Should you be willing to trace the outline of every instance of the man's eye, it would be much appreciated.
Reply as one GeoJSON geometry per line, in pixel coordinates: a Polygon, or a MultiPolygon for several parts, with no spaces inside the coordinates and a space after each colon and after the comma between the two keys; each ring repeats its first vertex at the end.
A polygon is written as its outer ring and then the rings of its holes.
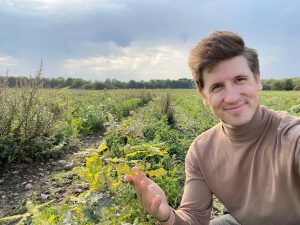
{"type": "Polygon", "coordinates": [[[241,78],[237,78],[236,81],[237,82],[241,82],[247,79],[243,78],[242,76],[241,78]]]}
{"type": "Polygon", "coordinates": [[[211,89],[212,93],[213,92],[220,90],[222,86],[220,85],[214,85],[211,89]]]}

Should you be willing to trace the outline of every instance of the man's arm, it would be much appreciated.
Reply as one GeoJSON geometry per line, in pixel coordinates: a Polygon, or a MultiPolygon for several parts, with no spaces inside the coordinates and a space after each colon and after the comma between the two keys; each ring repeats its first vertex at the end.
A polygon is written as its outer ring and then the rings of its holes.
{"type": "Polygon", "coordinates": [[[202,173],[198,159],[197,152],[199,151],[197,142],[193,142],[190,147],[185,160],[185,171],[186,177],[183,196],[179,207],[176,211],[175,220],[176,221],[175,225],[188,224],[208,225],[210,220],[210,216],[212,205],[212,194],[210,190],[202,173]]]}

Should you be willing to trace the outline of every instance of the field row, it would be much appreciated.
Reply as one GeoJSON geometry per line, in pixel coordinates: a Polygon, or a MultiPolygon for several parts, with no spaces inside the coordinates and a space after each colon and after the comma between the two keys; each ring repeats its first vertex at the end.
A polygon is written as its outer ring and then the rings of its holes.
{"type": "MultiPolygon", "coordinates": [[[[218,122],[217,118],[202,103],[195,90],[154,90],[150,91],[140,90],[118,90],[97,92],[93,91],[80,91],[60,90],[56,92],[48,90],[40,94],[41,99],[46,99],[52,107],[62,110],[61,116],[56,125],[64,130],[67,137],[77,137],[101,130],[105,131],[104,136],[105,140],[99,148],[90,150],[84,167],[74,167],[73,171],[77,176],[90,187],[87,191],[77,196],[70,196],[61,204],[51,204],[44,207],[31,217],[31,224],[151,224],[155,224],[154,219],[146,214],[138,205],[133,188],[123,182],[123,176],[132,174],[130,167],[135,166],[139,167],[141,171],[158,183],[166,192],[170,204],[175,208],[180,204],[184,181],[184,158],[189,145],[195,137],[218,122]]],[[[261,92],[261,103],[275,110],[285,110],[296,115],[300,115],[300,92],[261,92]]],[[[212,216],[222,213],[222,207],[216,199],[212,216]]]]}

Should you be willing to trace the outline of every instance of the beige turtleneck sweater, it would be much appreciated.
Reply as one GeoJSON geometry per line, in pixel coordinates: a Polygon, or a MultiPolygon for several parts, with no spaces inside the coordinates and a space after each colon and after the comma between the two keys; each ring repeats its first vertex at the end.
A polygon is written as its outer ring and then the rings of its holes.
{"type": "Polygon", "coordinates": [[[209,223],[212,204],[212,193],[216,196],[236,219],[243,225],[293,225],[300,224],[300,118],[293,117],[284,112],[278,112],[272,111],[259,105],[250,123],[237,127],[233,127],[221,122],[195,139],[191,145],[186,158],[186,180],[182,202],[175,214],[175,225],[205,225],[209,223]]]}

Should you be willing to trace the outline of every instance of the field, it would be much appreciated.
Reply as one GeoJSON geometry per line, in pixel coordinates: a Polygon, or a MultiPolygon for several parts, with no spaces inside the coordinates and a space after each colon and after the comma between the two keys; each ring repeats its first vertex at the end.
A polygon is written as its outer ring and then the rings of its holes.
{"type": "MultiPolygon", "coordinates": [[[[167,194],[170,205],[176,209],[180,203],[184,181],[184,158],[189,145],[195,137],[218,122],[217,118],[211,113],[209,109],[203,106],[196,90],[128,90],[82,91],[65,89],[51,90],[38,89],[34,85],[26,89],[11,89],[3,87],[0,96],[0,104],[2,108],[2,114],[0,118],[1,137],[0,148],[0,157],[3,169],[1,175],[0,209],[9,204],[10,199],[14,199],[15,207],[8,207],[0,213],[0,224],[15,221],[26,224],[154,224],[155,220],[144,212],[138,205],[133,188],[122,180],[124,175],[132,174],[130,168],[135,165],[163,188],[167,194]],[[6,195],[9,191],[8,179],[18,180],[18,176],[28,173],[25,169],[19,174],[14,172],[19,165],[34,164],[51,165],[58,166],[57,160],[65,159],[66,155],[71,163],[70,168],[57,171],[45,172],[38,178],[39,182],[15,198],[9,199],[6,195]],[[93,137],[89,147],[81,147],[80,143],[85,142],[93,137]]],[[[261,93],[261,103],[274,110],[284,110],[300,117],[300,92],[279,92],[269,91],[261,93]]],[[[222,205],[215,198],[212,217],[222,213],[222,205]]],[[[17,187],[9,187],[13,190],[17,187]]]]}

